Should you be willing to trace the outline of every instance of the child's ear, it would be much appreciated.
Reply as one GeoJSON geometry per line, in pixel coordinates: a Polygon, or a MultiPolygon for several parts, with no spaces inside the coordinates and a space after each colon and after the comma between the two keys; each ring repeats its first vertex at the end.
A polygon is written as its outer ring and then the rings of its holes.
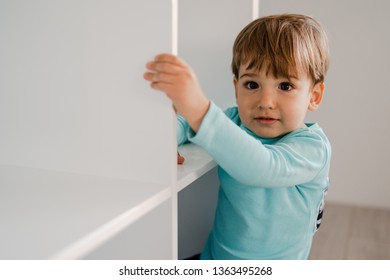
{"type": "Polygon", "coordinates": [[[236,100],[237,102],[238,96],[238,83],[237,79],[233,76],[233,81],[235,90],[235,94],[236,100]]]}
{"type": "Polygon", "coordinates": [[[311,94],[310,102],[308,106],[308,110],[313,111],[317,110],[320,105],[322,101],[325,87],[325,85],[323,82],[319,82],[313,86],[311,94]]]}

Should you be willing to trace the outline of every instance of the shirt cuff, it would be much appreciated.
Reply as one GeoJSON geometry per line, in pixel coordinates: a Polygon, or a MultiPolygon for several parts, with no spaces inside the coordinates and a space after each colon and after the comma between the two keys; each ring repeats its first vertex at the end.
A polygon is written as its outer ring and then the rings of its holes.
{"type": "Polygon", "coordinates": [[[196,133],[190,128],[187,135],[189,140],[194,143],[201,146],[208,146],[207,143],[211,138],[212,140],[215,133],[215,129],[211,129],[218,118],[221,115],[225,117],[225,116],[222,110],[211,101],[210,100],[210,105],[208,110],[202,121],[202,122],[197,133],[196,133]]]}

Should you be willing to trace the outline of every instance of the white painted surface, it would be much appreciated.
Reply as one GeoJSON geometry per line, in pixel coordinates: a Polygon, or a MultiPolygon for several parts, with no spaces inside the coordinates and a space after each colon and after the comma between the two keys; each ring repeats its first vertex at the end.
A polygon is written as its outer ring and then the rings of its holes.
{"type": "MultiPolygon", "coordinates": [[[[0,259],[81,258],[132,225],[163,203],[171,206],[176,175],[175,119],[170,103],[163,95],[152,90],[142,77],[145,70],[145,63],[158,53],[172,51],[172,9],[170,0],[125,1],[115,0],[51,1],[47,0],[27,1],[5,1],[0,2],[0,187],[0,219],[2,223],[0,238],[0,259]]],[[[161,245],[153,248],[162,255],[171,257],[178,254],[171,235],[162,235],[161,245]]],[[[134,235],[127,236],[128,240],[136,240],[140,246],[149,244],[149,240],[134,233],[155,228],[156,222],[147,218],[142,224],[142,229],[133,227],[134,235]]],[[[176,209],[163,207],[164,225],[172,233],[172,218],[176,209]]]]}
{"type": "Polygon", "coordinates": [[[0,218],[1,222],[0,245],[0,259],[40,259],[55,258],[64,259],[81,257],[113,236],[171,197],[169,186],[153,185],[148,183],[70,173],[1,165],[0,170],[0,218]]]}
{"type": "Polygon", "coordinates": [[[196,180],[215,167],[216,167],[216,164],[212,158],[208,154],[205,150],[198,146],[194,144],[189,143],[182,146],[178,149],[180,153],[185,159],[184,164],[178,166],[178,179],[177,186],[178,192],[185,188],[196,180]]]}
{"type": "Polygon", "coordinates": [[[171,171],[175,159],[172,155],[173,150],[167,149],[174,140],[173,118],[169,101],[162,95],[154,92],[142,78],[146,62],[158,52],[171,52],[171,0],[150,0],[144,1],[105,0],[61,1],[42,0],[32,1],[7,1],[0,1],[0,35],[2,42],[0,46],[0,125],[2,133],[0,140],[0,163],[122,178],[171,183],[171,171]],[[151,147],[146,150],[139,147],[151,147]]]}

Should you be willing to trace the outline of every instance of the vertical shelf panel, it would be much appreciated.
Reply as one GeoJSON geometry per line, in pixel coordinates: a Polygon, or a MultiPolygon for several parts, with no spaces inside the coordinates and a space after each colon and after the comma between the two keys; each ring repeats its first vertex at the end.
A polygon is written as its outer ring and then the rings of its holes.
{"type": "Polygon", "coordinates": [[[0,232],[2,258],[44,259],[53,256],[70,256],[76,258],[83,256],[107,240],[124,236],[138,247],[131,252],[131,257],[140,258],[146,251],[152,257],[171,258],[175,256],[173,242],[174,214],[172,192],[176,177],[175,118],[170,102],[162,93],[152,90],[143,78],[145,63],[159,53],[172,51],[172,0],[80,0],[58,1],[45,0],[27,1],[4,0],[0,2],[0,126],[0,169],[3,174],[0,186],[0,206],[3,233],[0,232]],[[151,249],[143,250],[151,241],[146,232],[153,229],[155,239],[164,244],[151,249]],[[76,247],[72,254],[60,254],[64,249],[76,247]],[[128,231],[120,232],[129,223],[128,231]],[[91,236],[97,237],[95,242],[91,236]]]}
{"type": "Polygon", "coordinates": [[[7,0],[0,3],[0,34],[2,41],[0,48],[0,123],[2,134],[0,141],[0,164],[34,167],[135,180],[145,180],[161,183],[170,183],[173,165],[167,164],[167,160],[174,162],[174,151],[171,144],[174,140],[173,117],[169,101],[161,94],[150,89],[148,83],[142,78],[146,62],[159,52],[171,52],[171,0],[156,0],[136,1],[114,0],[52,1],[48,0],[26,1],[15,1],[7,0]]]}

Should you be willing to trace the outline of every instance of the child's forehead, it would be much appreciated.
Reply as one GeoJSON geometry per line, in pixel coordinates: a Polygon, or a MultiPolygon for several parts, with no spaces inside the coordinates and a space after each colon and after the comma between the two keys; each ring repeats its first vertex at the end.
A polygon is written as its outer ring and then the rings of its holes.
{"type": "Polygon", "coordinates": [[[239,79],[243,76],[249,76],[247,77],[265,75],[266,77],[281,78],[294,79],[298,79],[301,77],[309,77],[308,73],[299,67],[287,66],[282,68],[278,67],[271,63],[263,63],[259,65],[250,61],[240,65],[239,70],[239,79]]]}

